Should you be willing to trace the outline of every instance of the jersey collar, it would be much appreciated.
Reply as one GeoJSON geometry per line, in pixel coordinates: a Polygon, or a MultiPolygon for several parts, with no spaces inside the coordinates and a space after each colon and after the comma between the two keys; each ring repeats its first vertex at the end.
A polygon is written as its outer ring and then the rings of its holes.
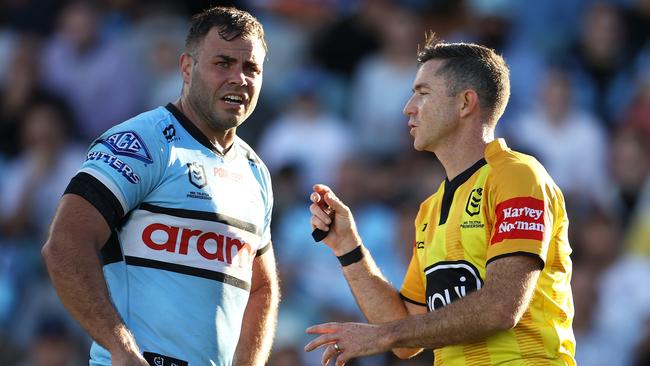
{"type": "Polygon", "coordinates": [[[236,145],[234,140],[233,142],[233,146],[224,154],[215,147],[209,140],[191,120],[185,115],[172,103],[168,103],[165,107],[178,121],[187,132],[196,140],[202,145],[212,151],[219,156],[223,158],[236,155],[234,151],[236,151],[236,145]]]}

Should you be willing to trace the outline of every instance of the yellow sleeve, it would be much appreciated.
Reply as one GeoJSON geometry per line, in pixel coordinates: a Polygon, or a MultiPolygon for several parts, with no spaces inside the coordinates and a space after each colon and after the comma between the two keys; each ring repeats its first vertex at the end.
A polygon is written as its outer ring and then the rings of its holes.
{"type": "Polygon", "coordinates": [[[426,306],[425,289],[422,279],[422,273],[417,255],[417,249],[415,245],[413,247],[413,254],[405,276],[404,282],[400,291],[400,296],[406,301],[422,306],[426,306]]]}
{"type": "Polygon", "coordinates": [[[515,255],[528,255],[538,257],[545,264],[549,244],[553,229],[553,212],[551,199],[554,195],[553,188],[554,184],[546,172],[539,166],[522,162],[516,162],[504,168],[494,172],[490,197],[492,230],[487,252],[487,262],[506,256],[515,255]]]}

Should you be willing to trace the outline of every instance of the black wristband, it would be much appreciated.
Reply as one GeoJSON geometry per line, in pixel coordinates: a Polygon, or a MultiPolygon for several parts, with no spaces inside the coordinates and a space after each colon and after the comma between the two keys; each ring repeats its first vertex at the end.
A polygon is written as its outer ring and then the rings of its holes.
{"type": "Polygon", "coordinates": [[[336,256],[339,261],[342,267],[344,267],[360,261],[364,256],[363,250],[362,249],[362,245],[360,245],[355,248],[349,252],[340,256],[336,256]]]}

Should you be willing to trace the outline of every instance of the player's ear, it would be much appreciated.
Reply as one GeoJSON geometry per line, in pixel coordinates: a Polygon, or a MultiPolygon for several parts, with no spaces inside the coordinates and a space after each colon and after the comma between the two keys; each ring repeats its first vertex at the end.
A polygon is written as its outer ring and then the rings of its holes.
{"type": "Polygon", "coordinates": [[[465,117],[474,112],[479,106],[478,96],[476,92],[472,89],[468,89],[459,93],[460,113],[460,117],[465,117]]]}
{"type": "Polygon", "coordinates": [[[184,84],[189,84],[191,77],[192,70],[194,66],[194,58],[188,53],[185,52],[181,54],[179,62],[179,66],[181,74],[184,84]]]}

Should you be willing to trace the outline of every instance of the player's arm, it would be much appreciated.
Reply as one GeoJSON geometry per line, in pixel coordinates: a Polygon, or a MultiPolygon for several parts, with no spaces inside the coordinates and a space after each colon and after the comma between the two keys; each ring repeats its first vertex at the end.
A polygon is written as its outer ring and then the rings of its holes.
{"type": "Polygon", "coordinates": [[[94,340],[110,351],[113,365],[133,365],[144,366],[148,364],[141,356],[134,338],[121,319],[111,301],[103,274],[98,252],[110,237],[110,228],[102,214],[92,205],[83,198],[74,194],[66,194],[62,198],[51,226],[49,237],[41,251],[54,286],[63,304],[94,340]]]}
{"type": "Polygon", "coordinates": [[[353,323],[332,323],[319,325],[309,329],[308,333],[323,334],[304,347],[309,351],[326,344],[336,342],[343,351],[338,355],[337,365],[356,357],[378,353],[395,347],[420,348],[436,348],[479,340],[502,330],[513,328],[519,321],[530,303],[541,268],[541,259],[527,256],[512,256],[496,260],[488,264],[485,287],[438,310],[426,314],[409,316],[403,319],[380,325],[372,325],[353,323]]]}
{"type": "Polygon", "coordinates": [[[234,357],[233,366],[260,366],[265,364],[270,353],[276,327],[279,298],[279,286],[275,259],[271,243],[269,249],[254,259],[253,266],[253,272],[250,295],[243,319],[241,333],[234,357]]]}
{"type": "MultiPolygon", "coordinates": [[[[398,292],[384,277],[367,249],[363,247],[361,239],[357,232],[352,215],[348,207],[335,196],[328,187],[321,185],[316,185],[315,190],[319,197],[314,196],[316,202],[309,207],[312,214],[312,225],[323,230],[329,230],[331,220],[318,203],[322,198],[334,211],[334,224],[324,241],[333,251],[335,255],[340,256],[360,246],[364,255],[362,259],[355,263],[342,267],[343,273],[359,307],[369,322],[375,324],[379,324],[405,318],[409,315],[426,313],[426,307],[414,305],[406,302],[401,299],[398,292]]],[[[411,358],[423,350],[417,347],[416,349],[394,349],[393,352],[400,358],[411,358]]]]}

